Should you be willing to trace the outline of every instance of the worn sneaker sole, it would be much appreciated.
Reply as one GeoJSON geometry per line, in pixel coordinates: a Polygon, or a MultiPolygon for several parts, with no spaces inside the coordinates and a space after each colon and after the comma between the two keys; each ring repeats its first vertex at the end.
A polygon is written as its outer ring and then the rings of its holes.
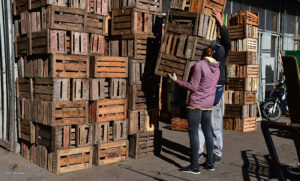
{"type": "Polygon", "coordinates": [[[199,172],[187,171],[182,171],[182,172],[194,174],[200,174],[200,170],[199,172]]]}

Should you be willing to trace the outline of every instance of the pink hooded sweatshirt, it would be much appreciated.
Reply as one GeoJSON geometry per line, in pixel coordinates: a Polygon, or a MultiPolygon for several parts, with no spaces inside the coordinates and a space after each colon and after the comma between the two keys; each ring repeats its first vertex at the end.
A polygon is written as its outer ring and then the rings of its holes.
{"type": "Polygon", "coordinates": [[[219,63],[214,59],[210,57],[205,57],[204,60],[201,60],[197,62],[194,66],[191,78],[189,82],[184,82],[180,80],[177,80],[176,83],[182,87],[191,91],[187,107],[191,107],[201,109],[212,109],[215,97],[216,90],[216,86],[220,76],[219,63]]]}

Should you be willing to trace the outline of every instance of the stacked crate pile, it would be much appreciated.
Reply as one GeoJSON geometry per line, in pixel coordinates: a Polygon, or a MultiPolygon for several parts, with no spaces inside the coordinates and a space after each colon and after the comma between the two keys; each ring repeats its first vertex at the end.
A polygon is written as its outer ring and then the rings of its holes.
{"type": "MultiPolygon", "coordinates": [[[[193,1],[179,0],[172,0],[170,7],[173,9],[167,12],[165,27],[161,45],[160,51],[155,70],[155,74],[166,77],[168,73],[176,73],[178,79],[185,81],[188,81],[191,68],[197,61],[201,60],[202,56],[203,50],[211,45],[211,41],[216,39],[218,35],[218,26],[215,19],[212,16],[212,8],[213,8],[223,13],[225,8],[226,0],[217,0],[213,1],[207,0],[197,0],[193,1]]],[[[173,85],[169,80],[165,80],[163,83],[161,119],[169,120],[175,117],[175,125],[185,125],[186,120],[182,119],[182,124],[180,119],[176,119],[179,117],[183,118],[186,107],[186,97],[183,89],[173,85]]]]}
{"type": "Polygon", "coordinates": [[[84,1],[74,0],[14,0],[14,6],[15,28],[15,45],[16,57],[18,58],[19,76],[17,80],[17,102],[19,134],[18,135],[21,141],[21,154],[32,162],[57,174],[89,168],[91,167],[92,161],[94,137],[94,124],[90,124],[88,115],[89,101],[90,55],[104,56],[105,52],[105,37],[107,34],[107,10],[103,10],[99,14],[91,0],[84,1]]]}
{"type": "Polygon", "coordinates": [[[159,19],[162,15],[162,0],[117,0],[112,2],[111,36],[109,42],[110,47],[109,52],[111,56],[120,56],[128,58],[128,65],[129,77],[127,85],[128,111],[128,122],[129,156],[135,158],[145,157],[154,154],[155,144],[160,142],[161,132],[154,129],[158,127],[158,122],[157,95],[158,90],[157,83],[152,66],[154,63],[158,53],[159,42],[161,35],[161,23],[159,19]]]}
{"type": "Polygon", "coordinates": [[[231,51],[229,54],[227,64],[227,72],[228,84],[224,93],[225,105],[224,125],[224,129],[234,130],[244,132],[256,130],[257,99],[256,96],[258,85],[259,69],[257,53],[257,43],[258,33],[257,29],[258,25],[258,15],[259,14],[243,10],[239,10],[236,14],[227,15],[227,22],[231,40],[231,51]]]}

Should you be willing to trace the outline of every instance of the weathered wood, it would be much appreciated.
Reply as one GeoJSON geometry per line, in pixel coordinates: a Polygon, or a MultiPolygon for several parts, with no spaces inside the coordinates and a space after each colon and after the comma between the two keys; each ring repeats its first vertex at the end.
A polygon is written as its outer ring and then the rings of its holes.
{"type": "Polygon", "coordinates": [[[66,54],[67,52],[67,45],[66,38],[67,40],[66,32],[64,31],[51,30],[47,30],[42,32],[33,33],[29,35],[29,55],[42,55],[52,53],[59,53],[66,54]]]}
{"type": "Polygon", "coordinates": [[[30,145],[28,143],[22,142],[20,144],[21,149],[20,147],[20,152],[21,156],[23,156],[26,160],[30,160],[30,154],[29,149],[30,151],[30,145]]]}
{"type": "Polygon", "coordinates": [[[14,0],[13,7],[13,15],[16,16],[17,16],[24,12],[28,11],[28,7],[29,3],[28,0],[14,0]]]}
{"type": "Polygon", "coordinates": [[[123,120],[121,121],[109,121],[105,122],[95,123],[95,130],[93,139],[93,143],[96,144],[101,144],[109,142],[115,142],[113,141],[123,140],[127,139],[127,120],[123,120]]]}
{"type": "Polygon", "coordinates": [[[258,64],[258,57],[256,52],[229,52],[228,59],[227,57],[228,63],[229,64],[238,64],[245,65],[243,64],[250,65],[258,64]]]}
{"type": "Polygon", "coordinates": [[[33,116],[34,116],[33,121],[39,123],[46,125],[53,126],[60,126],[74,124],[72,125],[82,124],[86,124],[88,121],[88,102],[86,101],[61,102],[37,101],[35,101],[37,102],[32,106],[34,111],[33,116]]]}
{"type": "Polygon", "coordinates": [[[47,101],[70,101],[70,79],[64,78],[66,79],[56,78],[35,78],[34,81],[34,98],[37,99],[47,101]]]}
{"type": "Polygon", "coordinates": [[[227,117],[232,117],[236,118],[234,117],[241,118],[246,118],[250,117],[250,110],[249,105],[238,105],[230,104],[226,104],[225,107],[225,112],[224,116],[227,117]]]}
{"type": "Polygon", "coordinates": [[[31,144],[35,143],[35,124],[34,124],[30,121],[20,118],[18,118],[18,138],[23,140],[31,144]]]}
{"type": "Polygon", "coordinates": [[[172,130],[180,131],[184,131],[187,132],[188,130],[188,123],[187,119],[175,118],[173,118],[172,120],[171,118],[171,122],[172,130]]]}
{"type": "Polygon", "coordinates": [[[245,10],[240,10],[236,13],[238,14],[237,23],[238,24],[247,24],[255,26],[258,26],[259,22],[259,14],[254,12],[252,12],[245,10]]]}
{"type": "Polygon", "coordinates": [[[128,88],[128,109],[132,110],[136,110],[143,109],[147,108],[147,100],[144,92],[143,89],[142,85],[129,85],[128,88]]]}
{"type": "Polygon", "coordinates": [[[142,82],[145,70],[145,60],[129,60],[129,84],[131,85],[138,84],[142,84],[142,82]]]}
{"type": "Polygon", "coordinates": [[[70,96],[72,101],[78,101],[89,100],[89,79],[71,79],[71,96],[70,96]]]}
{"type": "Polygon", "coordinates": [[[91,147],[83,147],[81,148],[74,148],[68,149],[58,150],[52,153],[52,159],[48,159],[48,162],[51,162],[52,168],[48,169],[53,171],[51,172],[58,174],[74,171],[91,168],[92,164],[93,148],[91,147]]]}
{"type": "Polygon", "coordinates": [[[109,11],[109,2],[111,1],[107,0],[87,0],[87,11],[90,13],[103,15],[107,15],[109,11]]]}
{"type": "Polygon", "coordinates": [[[228,80],[228,84],[226,86],[226,90],[243,91],[257,91],[258,89],[258,78],[229,78],[228,80]]]}
{"type": "Polygon", "coordinates": [[[34,10],[39,8],[44,7],[48,5],[55,5],[60,6],[67,7],[67,0],[29,0],[29,10],[34,10]]]}
{"type": "Polygon", "coordinates": [[[172,73],[176,73],[178,79],[185,81],[187,81],[191,68],[195,63],[195,61],[191,61],[183,58],[181,58],[174,56],[160,53],[157,63],[156,62],[155,74],[161,76],[167,77],[168,72],[169,73],[174,74],[172,73]]]}
{"type": "Polygon", "coordinates": [[[106,52],[107,46],[108,46],[104,36],[102,35],[95,34],[91,34],[90,36],[90,40],[89,53],[91,55],[105,55],[105,50],[106,52]]]}
{"type": "Polygon", "coordinates": [[[29,37],[26,35],[22,36],[20,36],[16,37],[15,44],[15,56],[18,57],[25,56],[29,55],[29,37]]]}
{"type": "Polygon", "coordinates": [[[232,40],[237,39],[252,38],[257,39],[258,37],[258,29],[257,27],[252,25],[244,24],[245,25],[240,25],[228,26],[228,30],[230,35],[230,39],[232,40]]]}
{"type": "Polygon", "coordinates": [[[129,135],[129,156],[133,158],[140,158],[152,155],[155,153],[153,152],[158,152],[160,148],[159,147],[160,143],[161,144],[162,135],[160,130],[156,130],[155,132],[144,132],[146,133],[141,132],[137,134],[131,135],[129,135]]]}
{"type": "Polygon", "coordinates": [[[128,146],[129,148],[128,141],[126,140],[121,140],[123,141],[118,141],[109,143],[99,144],[95,146],[94,147],[93,163],[96,165],[102,165],[114,163],[122,161],[126,161],[128,158],[128,146]]]}
{"type": "Polygon", "coordinates": [[[241,105],[248,104],[256,104],[257,101],[256,96],[256,92],[252,92],[234,91],[224,91],[224,103],[227,104],[237,104],[241,105]]]}
{"type": "Polygon", "coordinates": [[[90,93],[90,100],[96,100],[105,99],[109,99],[110,82],[109,79],[101,78],[92,78],[94,79],[90,79],[90,89],[89,87],[90,93]]]}
{"type": "Polygon", "coordinates": [[[257,39],[250,38],[247,38],[243,39],[235,40],[231,41],[231,51],[234,52],[246,52],[244,51],[253,52],[257,52],[257,39]]]}
{"type": "Polygon", "coordinates": [[[259,76],[259,65],[227,65],[227,77],[232,78],[258,78],[259,76]]]}
{"type": "Polygon", "coordinates": [[[255,131],[256,129],[256,117],[251,117],[247,118],[224,118],[224,129],[229,130],[233,130],[242,132],[246,132],[255,131]]]}
{"type": "Polygon", "coordinates": [[[108,99],[104,100],[92,101],[92,102],[89,106],[89,121],[92,122],[115,121],[113,120],[125,120],[127,117],[127,99],[108,99]]]}
{"type": "Polygon", "coordinates": [[[89,44],[88,33],[74,32],[72,30],[71,34],[71,38],[70,51],[71,54],[84,55],[88,55],[88,46],[89,44]]]}
{"type": "Polygon", "coordinates": [[[144,109],[140,109],[142,110],[128,110],[128,134],[131,135],[136,134],[140,131],[145,131],[146,114],[146,110],[144,109]]]}
{"type": "Polygon", "coordinates": [[[21,78],[17,78],[16,83],[16,88],[17,98],[26,98],[30,99],[34,98],[34,86],[33,79],[31,78],[23,78],[19,77],[21,78]]]}
{"type": "Polygon", "coordinates": [[[89,124],[77,125],[55,126],[54,127],[37,124],[36,129],[36,144],[45,146],[51,151],[60,149],[69,148],[82,147],[87,146],[91,146],[92,144],[93,137],[94,133],[94,126],[89,124]]]}
{"type": "Polygon", "coordinates": [[[47,8],[47,28],[49,29],[64,30],[80,32],[85,32],[85,26],[86,24],[87,28],[86,32],[89,33],[88,29],[89,23],[89,19],[90,18],[86,17],[86,13],[84,10],[72,8],[63,7],[61,6],[49,5],[47,8]]]}
{"type": "Polygon", "coordinates": [[[92,14],[88,13],[86,16],[85,21],[85,32],[87,33],[91,33],[101,35],[107,35],[106,28],[106,27],[108,24],[106,17],[107,16],[92,14]]]}
{"type": "Polygon", "coordinates": [[[136,34],[153,35],[152,26],[154,24],[154,20],[152,15],[148,10],[144,10],[133,8],[134,9],[113,10],[112,13],[112,25],[111,34],[114,35],[132,34],[136,34]]]}
{"type": "Polygon", "coordinates": [[[147,10],[154,12],[162,12],[162,0],[115,0],[113,4],[113,9],[118,9],[135,8],[147,10]]]}
{"type": "Polygon", "coordinates": [[[32,57],[29,61],[33,61],[34,67],[37,67],[33,69],[34,73],[33,73],[35,77],[42,77],[63,78],[85,78],[89,77],[89,56],[71,55],[56,54],[52,54],[49,56],[32,57]]]}
{"type": "Polygon", "coordinates": [[[94,57],[91,57],[91,64],[90,75],[91,77],[108,78],[127,78],[128,76],[128,58],[126,57],[112,57],[104,56],[100,57],[96,56],[92,56],[94,57]]]}

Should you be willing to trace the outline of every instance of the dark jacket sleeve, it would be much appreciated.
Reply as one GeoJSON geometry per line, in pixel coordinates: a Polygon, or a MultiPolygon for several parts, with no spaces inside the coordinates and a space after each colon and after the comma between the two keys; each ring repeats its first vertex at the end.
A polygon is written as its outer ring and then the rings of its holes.
{"type": "Polygon", "coordinates": [[[227,57],[231,49],[231,42],[229,33],[227,28],[224,24],[221,28],[220,33],[221,37],[221,41],[220,42],[223,47],[224,47],[225,51],[225,57],[223,58],[227,58],[227,57]]]}

